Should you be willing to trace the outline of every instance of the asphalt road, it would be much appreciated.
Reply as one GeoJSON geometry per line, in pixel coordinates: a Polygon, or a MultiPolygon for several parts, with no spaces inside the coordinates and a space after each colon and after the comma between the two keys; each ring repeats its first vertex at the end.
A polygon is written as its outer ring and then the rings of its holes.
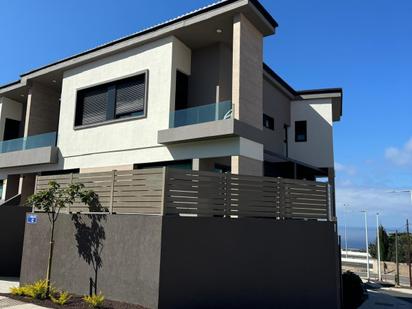
{"type": "Polygon", "coordinates": [[[403,293],[399,291],[396,291],[392,289],[380,289],[379,292],[385,294],[395,297],[399,299],[407,302],[411,304],[412,304],[412,293],[403,293]]]}

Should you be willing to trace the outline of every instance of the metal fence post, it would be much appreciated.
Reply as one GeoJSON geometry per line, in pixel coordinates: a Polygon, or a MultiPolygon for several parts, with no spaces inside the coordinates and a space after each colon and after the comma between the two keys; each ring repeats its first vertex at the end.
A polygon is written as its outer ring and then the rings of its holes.
{"type": "Polygon", "coordinates": [[[279,218],[282,219],[280,220],[285,219],[286,213],[286,208],[285,201],[286,203],[285,194],[285,187],[284,182],[282,178],[278,177],[278,185],[279,203],[279,218]]]}
{"type": "Polygon", "coordinates": [[[229,183],[230,175],[231,174],[225,173],[223,174],[222,175],[222,180],[224,188],[224,217],[229,218],[230,218],[231,196],[230,194],[231,192],[231,191],[229,187],[229,183]]]}
{"type": "MultiPolygon", "coordinates": [[[[37,190],[38,176],[37,174],[36,176],[34,189],[34,193],[38,193],[36,192],[37,190]]],[[[35,208],[33,204],[32,207],[32,213],[35,213],[35,208]]],[[[7,186],[7,183],[6,184],[7,186]]]]}
{"type": "Polygon", "coordinates": [[[165,165],[162,169],[162,192],[161,203],[161,207],[160,212],[161,216],[167,214],[166,207],[166,198],[167,184],[168,180],[166,176],[167,176],[167,168],[165,165]]]}
{"type": "Polygon", "coordinates": [[[326,189],[327,208],[327,215],[328,221],[332,221],[332,199],[331,190],[331,186],[328,182],[326,189]]]}
{"type": "Polygon", "coordinates": [[[112,178],[111,187],[110,196],[109,209],[109,213],[112,214],[113,212],[113,206],[114,194],[115,178],[116,170],[113,170],[112,173],[112,178]]]}
{"type": "MultiPolygon", "coordinates": [[[[70,173],[70,186],[73,182],[73,173],[70,173]]],[[[70,205],[72,204],[68,203],[68,208],[67,206],[68,212],[69,214],[71,212],[70,205]]]]}

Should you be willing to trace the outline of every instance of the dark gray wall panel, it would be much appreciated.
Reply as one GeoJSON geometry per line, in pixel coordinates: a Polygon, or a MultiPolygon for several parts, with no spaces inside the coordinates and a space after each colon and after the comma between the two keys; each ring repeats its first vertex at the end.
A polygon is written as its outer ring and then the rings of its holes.
{"type": "Polygon", "coordinates": [[[165,217],[163,223],[159,308],[326,308],[330,309],[339,308],[339,274],[337,260],[337,241],[333,223],[296,221],[281,221],[262,219],[240,219],[229,220],[222,218],[199,218],[165,217]]]}
{"type": "MultiPolygon", "coordinates": [[[[160,259],[161,216],[117,215],[95,216],[61,214],[57,224],[55,252],[51,277],[56,287],[61,288],[80,295],[88,294],[93,282],[97,282],[97,292],[102,292],[107,298],[115,300],[124,300],[152,308],[157,307],[160,259]],[[97,270],[97,281],[93,264],[97,261],[99,266],[97,270]],[[95,247],[100,254],[94,254],[95,247]]],[[[45,277],[48,251],[48,220],[46,215],[38,214],[38,223],[34,225],[26,225],[26,231],[21,279],[22,283],[32,282],[45,277]]]]}
{"type": "Polygon", "coordinates": [[[22,256],[24,232],[25,226],[25,216],[31,209],[27,207],[19,206],[0,206],[0,276],[14,276],[18,277],[20,273],[20,268],[22,256]]]}

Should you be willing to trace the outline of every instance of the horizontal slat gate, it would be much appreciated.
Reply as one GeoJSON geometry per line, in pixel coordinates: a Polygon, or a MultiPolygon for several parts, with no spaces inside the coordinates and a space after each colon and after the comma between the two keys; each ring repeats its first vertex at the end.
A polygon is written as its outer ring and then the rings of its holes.
{"type": "MultiPolygon", "coordinates": [[[[72,183],[83,183],[87,189],[95,191],[98,195],[101,206],[106,212],[121,213],[156,214],[187,216],[226,217],[234,218],[251,217],[283,219],[313,219],[330,220],[328,183],[288,179],[227,174],[199,171],[158,168],[139,170],[117,171],[94,173],[39,176],[36,181],[36,192],[45,189],[50,181],[57,181],[63,188],[72,183]]],[[[81,203],[77,201],[66,210],[73,212],[86,212],[90,211],[81,203]]]]}

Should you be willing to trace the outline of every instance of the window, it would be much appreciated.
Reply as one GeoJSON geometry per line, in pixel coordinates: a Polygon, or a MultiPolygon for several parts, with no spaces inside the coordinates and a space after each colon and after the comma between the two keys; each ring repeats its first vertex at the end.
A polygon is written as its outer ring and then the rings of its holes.
{"type": "Polygon", "coordinates": [[[269,129],[274,130],[274,119],[271,117],[265,114],[263,114],[263,125],[264,127],[269,129]]]}
{"type": "Polygon", "coordinates": [[[146,90],[146,73],[136,76],[106,84],[78,91],[77,97],[75,125],[78,126],[95,124],[107,121],[112,120],[130,117],[145,116],[146,90]]]}
{"type": "Polygon", "coordinates": [[[307,140],[307,122],[305,121],[295,121],[295,142],[306,142],[307,140]]]}

